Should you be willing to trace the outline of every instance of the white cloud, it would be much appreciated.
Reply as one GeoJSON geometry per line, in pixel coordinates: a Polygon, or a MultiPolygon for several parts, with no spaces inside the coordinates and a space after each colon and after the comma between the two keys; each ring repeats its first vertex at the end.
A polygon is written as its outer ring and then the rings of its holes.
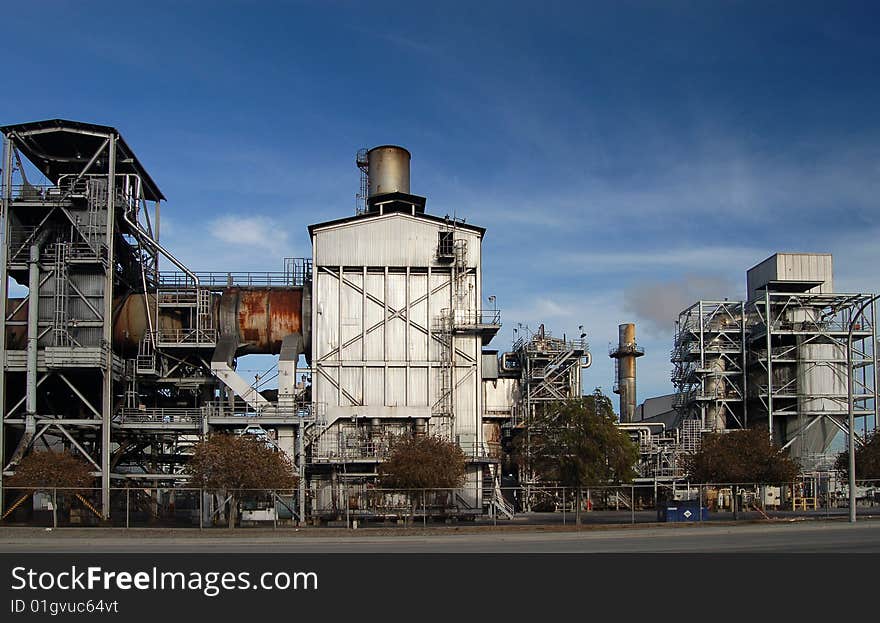
{"type": "Polygon", "coordinates": [[[258,249],[263,249],[273,254],[279,253],[288,245],[288,231],[273,219],[261,216],[250,216],[224,215],[209,223],[208,230],[211,236],[224,243],[235,246],[248,246],[258,249]]]}

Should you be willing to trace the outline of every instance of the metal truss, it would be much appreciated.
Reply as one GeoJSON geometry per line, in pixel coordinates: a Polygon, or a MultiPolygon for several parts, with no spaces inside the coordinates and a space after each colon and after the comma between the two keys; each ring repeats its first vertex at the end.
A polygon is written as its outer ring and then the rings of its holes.
{"type": "Polygon", "coordinates": [[[747,426],[747,408],[745,398],[747,390],[747,378],[744,372],[746,363],[746,319],[742,302],[700,300],[679,315],[671,358],[673,365],[672,381],[676,389],[675,406],[686,418],[697,417],[704,429],[720,430],[747,426]]]}

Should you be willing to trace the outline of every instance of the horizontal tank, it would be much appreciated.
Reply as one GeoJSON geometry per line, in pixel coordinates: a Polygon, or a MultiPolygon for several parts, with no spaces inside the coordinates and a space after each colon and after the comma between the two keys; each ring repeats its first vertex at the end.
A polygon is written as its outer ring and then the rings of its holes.
{"type": "MultiPolygon", "coordinates": [[[[214,295],[211,311],[212,324],[222,335],[236,334],[239,342],[238,354],[279,354],[284,336],[294,333],[302,333],[307,352],[310,316],[308,291],[301,287],[265,288],[241,288],[233,287],[214,295]]],[[[114,351],[129,356],[136,354],[145,334],[149,329],[147,305],[154,316],[156,307],[156,294],[131,294],[114,301],[113,341],[114,351]]],[[[192,325],[181,308],[163,308],[154,330],[169,334],[178,332],[192,325]]],[[[26,348],[26,326],[7,326],[7,347],[13,350],[26,348]]],[[[15,314],[14,319],[26,319],[28,306],[26,302],[15,314]]],[[[21,299],[8,299],[7,309],[13,310],[21,303],[21,299]]]]}
{"type": "Polygon", "coordinates": [[[240,345],[248,353],[265,353],[276,354],[280,352],[281,342],[285,336],[294,333],[303,333],[303,288],[229,288],[223,292],[219,305],[220,330],[224,334],[237,333],[240,345]]]}

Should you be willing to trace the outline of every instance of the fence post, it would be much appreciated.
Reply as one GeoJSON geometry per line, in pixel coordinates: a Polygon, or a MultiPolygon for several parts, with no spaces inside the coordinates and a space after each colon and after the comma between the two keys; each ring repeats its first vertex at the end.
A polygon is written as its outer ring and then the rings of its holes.
{"type": "Polygon", "coordinates": [[[53,488],[53,528],[58,528],[57,513],[57,488],[53,488]]]}
{"type": "Polygon", "coordinates": [[[273,505],[272,509],[273,513],[273,530],[277,529],[277,505],[276,492],[271,490],[271,496],[273,505]]]}
{"type": "Polygon", "coordinates": [[[423,527],[426,527],[427,520],[426,511],[426,490],[422,490],[423,522],[423,527]]]}
{"type": "Polygon", "coordinates": [[[204,511],[204,490],[200,488],[199,491],[199,529],[201,530],[203,529],[204,511]]]}
{"type": "Polygon", "coordinates": [[[631,523],[634,524],[635,522],[635,504],[634,485],[631,485],[631,523]]]}
{"type": "Polygon", "coordinates": [[[563,504],[563,525],[566,525],[566,488],[564,487],[562,488],[563,504]]]}
{"type": "Polygon", "coordinates": [[[698,521],[702,522],[702,506],[703,494],[702,483],[698,487],[698,514],[699,518],[698,521]]]}
{"type": "Polygon", "coordinates": [[[130,489],[127,482],[126,487],[126,528],[128,529],[130,526],[130,489]]]}
{"type": "Polygon", "coordinates": [[[345,508],[346,514],[346,518],[347,528],[349,529],[351,528],[349,503],[348,484],[347,482],[343,482],[343,491],[345,508]]]}

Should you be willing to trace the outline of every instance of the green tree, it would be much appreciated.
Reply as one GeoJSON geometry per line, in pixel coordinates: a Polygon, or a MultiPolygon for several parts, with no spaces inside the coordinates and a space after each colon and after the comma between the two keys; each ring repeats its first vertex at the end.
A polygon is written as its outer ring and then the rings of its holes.
{"type": "MultiPolygon", "coordinates": [[[[862,446],[856,446],[855,455],[855,474],[857,479],[864,480],[880,479],[880,435],[876,431],[868,436],[866,443],[862,446]]],[[[835,467],[838,472],[843,475],[847,475],[849,470],[849,454],[848,449],[842,452],[838,455],[835,463],[835,467]]]]}
{"type": "Polygon", "coordinates": [[[380,484],[387,488],[406,490],[410,500],[411,518],[414,514],[416,495],[414,490],[423,489],[449,489],[461,487],[465,482],[466,457],[459,445],[436,436],[424,435],[422,436],[400,436],[393,442],[388,457],[379,467],[380,484]]]}
{"type": "Polygon", "coordinates": [[[250,490],[260,489],[269,490],[295,489],[298,480],[294,466],[287,455],[270,446],[257,436],[216,433],[210,435],[194,446],[193,455],[188,465],[188,470],[191,475],[191,484],[215,492],[230,496],[228,522],[230,528],[234,527],[241,498],[250,490]]]}
{"type": "Polygon", "coordinates": [[[800,470],[798,463],[785,451],[777,445],[770,442],[767,428],[757,427],[725,433],[712,433],[704,436],[699,450],[685,457],[684,468],[691,480],[704,483],[752,483],[769,484],[790,482],[796,478],[800,470]]]}
{"type": "Polygon", "coordinates": [[[577,521],[580,522],[581,491],[582,487],[630,482],[636,474],[635,469],[638,459],[638,449],[628,434],[617,426],[617,419],[610,399],[597,388],[592,395],[551,405],[528,423],[527,435],[521,435],[516,447],[521,461],[541,479],[577,489],[577,521]]]}

